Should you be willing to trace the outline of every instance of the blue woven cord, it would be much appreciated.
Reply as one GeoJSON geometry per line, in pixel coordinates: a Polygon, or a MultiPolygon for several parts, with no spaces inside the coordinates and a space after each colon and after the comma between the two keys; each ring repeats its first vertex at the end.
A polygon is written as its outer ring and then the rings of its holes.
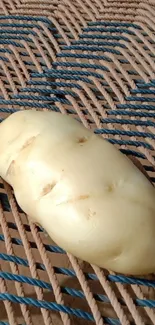
{"type": "Polygon", "coordinates": [[[141,30],[141,27],[138,25],[134,23],[118,22],[105,21],[101,20],[103,21],[88,22],[88,25],[91,26],[107,26],[122,27],[131,27],[135,28],[139,30],[141,30]]]}
{"type": "MultiPolygon", "coordinates": [[[[87,320],[94,321],[94,317],[90,313],[82,311],[82,310],[69,307],[52,302],[49,302],[41,300],[31,299],[33,298],[22,297],[14,295],[7,293],[0,293],[0,300],[6,300],[11,302],[16,303],[24,304],[34,306],[38,308],[42,308],[54,311],[59,311],[87,320]]],[[[112,325],[120,325],[120,321],[117,319],[107,317],[103,317],[103,319],[107,324],[112,325]]]]}
{"type": "MultiPolygon", "coordinates": [[[[38,22],[40,21],[46,23],[50,25],[50,27],[53,26],[53,25],[50,19],[46,18],[47,17],[43,17],[37,16],[38,17],[32,16],[27,16],[17,15],[19,16],[13,15],[0,15],[0,20],[2,20],[2,21],[10,19],[10,20],[13,19],[11,20],[16,20],[21,21],[19,20],[25,21],[29,21],[27,22],[33,21],[38,22]]],[[[55,27],[54,25],[54,29],[56,29],[55,27]]]]}
{"type": "MultiPolygon", "coordinates": [[[[36,279],[21,275],[18,275],[6,272],[0,272],[0,278],[7,280],[17,281],[18,282],[36,286],[44,289],[53,290],[51,284],[47,283],[47,282],[36,279]]],[[[61,287],[62,294],[63,293],[65,293],[75,297],[79,297],[83,299],[85,298],[85,297],[84,293],[80,290],[70,288],[66,287],[61,287]]],[[[137,306],[139,306],[153,308],[155,307],[155,300],[147,299],[135,299],[134,301],[137,306]]],[[[96,300],[101,301],[108,303],[110,303],[110,301],[108,297],[104,295],[100,294],[95,294],[93,295],[96,300]]],[[[123,299],[121,299],[119,300],[122,305],[125,305],[125,303],[123,299]]]]}
{"type": "MultiPolygon", "coordinates": [[[[130,285],[136,284],[150,287],[155,288],[155,280],[149,280],[144,278],[130,277],[125,276],[121,275],[110,275],[110,273],[107,277],[108,280],[112,282],[116,282],[124,284],[132,284],[130,285]]],[[[20,258],[12,255],[8,255],[6,254],[0,253],[0,259],[5,260],[11,261],[24,266],[29,266],[28,261],[25,259],[20,258]]],[[[59,273],[65,274],[69,276],[76,276],[76,274],[73,270],[62,268],[53,267],[59,273]]],[[[94,274],[88,273],[84,273],[87,279],[91,279],[96,280],[98,279],[96,275],[94,274]]],[[[38,265],[43,269],[45,268],[43,264],[39,263],[35,264],[38,265]]]]}
{"type": "MultiPolygon", "coordinates": [[[[11,325],[9,323],[4,321],[0,321],[0,325],[11,325]]],[[[27,325],[25,324],[17,324],[20,325],[27,325]]]]}
{"type": "MultiPolygon", "coordinates": [[[[44,244],[44,249],[45,247],[46,251],[48,251],[52,253],[58,253],[63,254],[65,253],[64,250],[63,251],[60,247],[51,245],[44,244]]],[[[17,238],[12,238],[12,243],[14,244],[23,246],[23,244],[21,240],[17,238]]],[[[31,248],[37,248],[37,246],[35,242],[29,241],[29,246],[30,244],[31,248]]],[[[3,234],[0,234],[0,241],[5,241],[4,236],[3,234]]],[[[5,256],[5,254],[3,254],[4,256],[5,256]]],[[[10,256],[8,255],[6,255],[6,256],[10,256]]],[[[2,256],[1,254],[0,256],[2,256]]]]}
{"type": "MultiPolygon", "coordinates": [[[[154,127],[155,111],[154,103],[155,99],[145,95],[155,95],[155,89],[148,89],[155,86],[155,80],[151,80],[147,83],[140,79],[138,72],[130,70],[126,72],[131,76],[138,89],[129,89],[130,96],[125,97],[126,104],[120,104],[118,99],[104,78],[104,71],[109,72],[108,68],[104,66],[104,62],[93,64],[76,62],[77,58],[101,60],[112,62],[105,51],[114,54],[121,64],[128,63],[128,60],[117,57],[121,52],[121,48],[126,48],[126,45],[120,43],[121,40],[128,41],[128,35],[134,35],[137,42],[142,44],[143,43],[129,27],[137,28],[145,37],[146,33],[137,25],[132,23],[104,22],[90,22],[86,28],[82,28],[83,34],[79,35],[79,39],[75,41],[73,35],[67,31],[67,36],[71,41],[71,46],[66,45],[56,28],[48,18],[28,16],[0,16],[2,20],[1,27],[3,31],[0,35],[0,44],[17,46],[24,63],[29,70],[30,78],[24,89],[21,88],[17,95],[12,95],[12,90],[8,81],[4,79],[4,84],[7,88],[10,100],[5,100],[1,95],[0,100],[0,104],[9,106],[7,108],[1,107],[0,112],[11,113],[23,107],[38,108],[47,108],[54,111],[59,111],[56,102],[69,106],[66,112],[72,114],[76,113],[70,102],[66,98],[67,94],[77,99],[80,108],[83,114],[88,116],[89,112],[83,105],[75,90],[83,88],[77,82],[82,81],[88,84],[98,100],[104,100],[104,106],[107,112],[108,117],[103,119],[98,112],[98,117],[101,123],[103,123],[103,128],[93,130],[98,134],[104,134],[141,137],[155,140],[155,134],[151,133],[147,128],[146,132],[119,130],[109,130],[105,125],[109,123],[124,125],[154,127]],[[37,35],[33,28],[43,29],[37,22],[39,21],[43,22],[59,43],[60,47],[64,52],[57,55],[58,61],[52,64],[53,69],[47,69],[46,64],[39,53],[34,53],[40,62],[42,69],[42,73],[35,72],[36,70],[33,62],[25,61],[27,56],[24,47],[20,42],[21,39],[28,41],[32,50],[36,48],[30,35],[37,35]],[[106,100],[96,87],[91,77],[98,78],[101,85],[106,87],[107,92],[113,97],[116,106],[116,110],[111,110],[106,100]],[[71,50],[87,51],[88,54],[70,53],[71,50]],[[11,24],[3,21],[9,18],[13,20],[11,24]],[[64,57],[66,62],[59,62],[59,57],[64,57]],[[145,117],[147,121],[139,120],[139,117],[145,117]],[[128,119],[128,116],[132,117],[136,117],[136,120],[128,119]],[[10,108],[11,105],[16,105],[17,109],[10,108]],[[72,58],[72,62],[68,62],[66,58],[72,58]],[[56,89],[56,87],[64,87],[64,89],[56,89]],[[54,87],[47,90],[47,86],[54,87]],[[115,36],[109,33],[115,32],[115,36]],[[61,81],[55,81],[58,77],[61,81]],[[44,76],[49,80],[45,81],[44,76]],[[25,24],[20,22],[25,20],[25,24]],[[67,69],[72,67],[72,71],[67,69]],[[38,80],[34,80],[37,76],[38,80]],[[141,97],[137,97],[140,93],[141,97]]],[[[29,298],[20,297],[6,293],[0,293],[0,299],[12,301],[18,303],[22,303],[51,310],[62,311],[84,319],[94,321],[93,316],[89,313],[76,309],[52,303],[29,298]]],[[[149,150],[153,150],[151,144],[140,139],[134,140],[130,138],[128,140],[118,139],[111,137],[109,141],[114,144],[134,146],[135,150],[126,149],[120,150],[127,155],[133,155],[142,159],[146,158],[144,154],[135,149],[140,146],[149,150]]],[[[52,290],[52,286],[48,283],[40,280],[20,275],[13,274],[6,272],[0,272],[0,278],[11,281],[37,286],[43,289],[52,290]]],[[[141,285],[155,288],[155,281],[133,277],[128,277],[120,275],[108,275],[107,279],[113,283],[132,284],[141,285]]],[[[16,256],[0,253],[0,260],[12,262],[25,267],[29,267],[28,260],[16,256]]],[[[68,294],[74,297],[85,299],[83,291],[61,286],[62,293],[68,294]]],[[[155,300],[146,300],[134,299],[134,303],[138,306],[155,308],[155,300]]],[[[70,277],[76,277],[76,273],[72,270],[64,268],[54,267],[55,273],[66,275],[70,277]]],[[[7,53],[12,54],[13,52],[7,47],[0,50],[0,59],[8,64],[9,60],[5,55],[7,53]]],[[[2,202],[2,206],[5,211],[10,211],[8,199],[4,193],[0,193],[0,198],[2,202]]],[[[64,254],[65,252],[56,246],[48,245],[43,245],[48,252],[64,254]]],[[[121,323],[117,319],[109,318],[104,318],[105,323],[112,325],[118,325],[121,323]]],[[[104,295],[94,294],[94,298],[99,301],[109,303],[109,299],[104,295]]],[[[86,279],[98,281],[96,274],[85,273],[86,279]]],[[[12,244],[23,246],[21,239],[17,238],[11,238],[12,244]]],[[[36,268],[41,270],[46,271],[44,264],[40,263],[36,263],[36,268]]],[[[12,229],[18,230],[17,226],[12,222],[8,222],[8,227],[12,229]]],[[[154,170],[152,166],[145,166],[146,170],[153,172],[154,170]]],[[[29,242],[31,247],[37,249],[36,242],[29,242]]],[[[28,225],[24,225],[25,230],[29,232],[32,231],[28,225]]],[[[4,235],[0,234],[0,241],[5,241],[4,235]]],[[[6,322],[0,322],[0,325],[10,325],[6,322]]],[[[11,74],[13,71],[9,64],[8,68],[11,74]]],[[[15,81],[17,88],[21,87],[17,81],[15,81]]],[[[123,299],[118,301],[125,306],[123,299]]],[[[150,43],[155,44],[154,40],[150,40],[150,43]]],[[[5,74],[2,70],[2,75],[4,78],[5,74]]],[[[90,124],[93,120],[90,116],[90,124]]],[[[144,50],[148,50],[145,45],[144,50]]],[[[115,73],[120,73],[117,69],[115,73]]],[[[38,231],[43,231],[39,227],[38,231]]],[[[152,177],[151,180],[155,181],[152,177]]]]}

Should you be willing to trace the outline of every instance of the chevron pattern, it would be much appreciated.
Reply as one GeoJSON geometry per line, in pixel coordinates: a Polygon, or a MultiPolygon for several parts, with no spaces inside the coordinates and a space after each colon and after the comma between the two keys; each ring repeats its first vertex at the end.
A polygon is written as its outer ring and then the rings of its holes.
{"type": "MultiPolygon", "coordinates": [[[[0,121],[16,110],[31,109],[59,111],[63,114],[69,114],[77,118],[88,128],[101,135],[116,146],[125,154],[141,163],[153,183],[155,183],[155,22],[155,0],[118,0],[0,0],[0,121]]],[[[16,325],[23,324],[30,325],[38,323],[50,325],[72,324],[85,325],[94,324],[127,325],[150,325],[155,324],[155,277],[151,276],[144,279],[116,275],[85,263],[64,252],[47,238],[42,229],[31,223],[18,207],[10,187],[1,180],[0,187],[0,292],[0,325],[16,325]]]]}

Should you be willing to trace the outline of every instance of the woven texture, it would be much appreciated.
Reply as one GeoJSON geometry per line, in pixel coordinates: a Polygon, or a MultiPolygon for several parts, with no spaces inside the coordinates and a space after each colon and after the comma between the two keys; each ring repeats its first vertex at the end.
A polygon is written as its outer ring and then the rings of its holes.
{"type": "MultiPolygon", "coordinates": [[[[57,0],[0,0],[0,121],[16,110],[30,109],[52,110],[78,117],[85,127],[93,129],[95,133],[101,134],[121,150],[125,154],[136,158],[141,162],[153,183],[155,183],[155,23],[155,0],[57,0]]],[[[78,260],[55,245],[38,226],[30,222],[17,205],[10,187],[1,180],[0,187],[0,325],[35,325],[39,323],[43,325],[87,325],[91,324],[128,325],[148,325],[155,324],[155,277],[152,275],[146,278],[134,277],[111,273],[78,260]]]]}

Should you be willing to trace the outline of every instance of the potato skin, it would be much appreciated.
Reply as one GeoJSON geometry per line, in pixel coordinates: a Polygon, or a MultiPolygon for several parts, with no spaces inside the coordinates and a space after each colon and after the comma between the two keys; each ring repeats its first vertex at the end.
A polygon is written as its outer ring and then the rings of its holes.
{"type": "Polygon", "coordinates": [[[34,221],[40,223],[56,243],[69,252],[90,263],[118,272],[128,274],[145,274],[155,272],[155,189],[149,181],[128,158],[107,141],[96,135],[74,119],[68,116],[52,112],[22,111],[10,115],[0,126],[0,175],[13,187],[18,204],[34,221]]]}

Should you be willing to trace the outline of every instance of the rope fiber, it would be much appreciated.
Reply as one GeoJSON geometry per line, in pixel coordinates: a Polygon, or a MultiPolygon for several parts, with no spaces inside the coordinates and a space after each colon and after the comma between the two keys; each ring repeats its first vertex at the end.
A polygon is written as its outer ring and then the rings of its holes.
{"type": "MultiPolygon", "coordinates": [[[[101,135],[118,148],[124,154],[137,159],[143,166],[151,182],[155,185],[155,18],[155,0],[4,0],[0,0],[0,123],[10,114],[16,111],[28,109],[51,110],[76,117],[85,127],[93,129],[94,133],[101,135]]],[[[115,274],[78,260],[56,245],[38,225],[33,225],[18,205],[10,187],[1,179],[0,184],[0,325],[69,325],[107,324],[112,325],[155,325],[155,276],[137,277],[115,274]]]]}

